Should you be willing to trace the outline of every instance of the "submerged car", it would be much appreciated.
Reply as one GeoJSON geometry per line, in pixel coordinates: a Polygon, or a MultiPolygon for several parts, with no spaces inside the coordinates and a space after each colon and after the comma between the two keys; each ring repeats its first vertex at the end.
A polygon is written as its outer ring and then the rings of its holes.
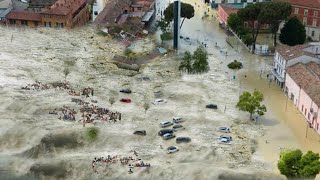
{"type": "Polygon", "coordinates": [[[119,102],[130,103],[131,103],[131,99],[129,98],[123,98],[119,100],[121,101],[119,102]]]}
{"type": "Polygon", "coordinates": [[[232,141],[232,136],[228,135],[222,135],[218,138],[221,139],[223,138],[228,140],[231,141],[232,141]]]}
{"type": "Polygon", "coordinates": [[[175,131],[186,129],[185,128],[184,126],[183,128],[183,126],[179,124],[180,125],[175,125],[172,127],[174,132],[175,131]]]}
{"type": "Polygon", "coordinates": [[[180,150],[178,148],[174,146],[171,146],[167,148],[167,152],[168,154],[177,152],[178,151],[180,150]]]}
{"type": "Polygon", "coordinates": [[[133,134],[138,135],[145,136],[146,135],[146,131],[144,130],[136,130],[136,132],[135,130],[133,134]]]}
{"type": "Polygon", "coordinates": [[[226,133],[230,133],[230,131],[231,133],[230,128],[226,127],[220,127],[216,129],[218,130],[218,131],[226,133]]]}
{"type": "Polygon", "coordinates": [[[167,102],[166,100],[162,99],[157,99],[152,102],[152,103],[156,105],[159,104],[163,104],[167,102]]]}
{"type": "Polygon", "coordinates": [[[168,140],[176,137],[175,136],[173,133],[167,133],[162,136],[162,137],[164,140],[168,140]]]}
{"type": "Polygon", "coordinates": [[[205,106],[207,107],[205,108],[214,109],[218,109],[217,105],[213,104],[209,104],[205,106]]]}
{"type": "Polygon", "coordinates": [[[217,142],[224,144],[231,144],[231,141],[229,139],[225,138],[221,138],[217,140],[219,141],[217,142]]]}
{"type": "Polygon", "coordinates": [[[189,143],[191,140],[191,138],[187,137],[179,137],[177,138],[176,139],[176,143],[189,143]]]}
{"type": "Polygon", "coordinates": [[[171,129],[163,129],[159,131],[158,134],[159,136],[163,136],[165,134],[169,133],[173,134],[173,130],[171,129]]]}
{"type": "Polygon", "coordinates": [[[169,121],[165,121],[160,123],[160,127],[163,127],[161,128],[167,127],[173,125],[173,123],[169,121]]]}
{"type": "Polygon", "coordinates": [[[120,92],[122,93],[126,93],[129,94],[133,92],[129,89],[121,89],[120,92]]]}

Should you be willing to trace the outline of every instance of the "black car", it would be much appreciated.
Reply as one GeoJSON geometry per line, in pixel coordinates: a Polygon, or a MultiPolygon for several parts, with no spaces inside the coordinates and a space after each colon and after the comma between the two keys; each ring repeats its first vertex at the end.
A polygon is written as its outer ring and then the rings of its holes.
{"type": "Polygon", "coordinates": [[[163,129],[159,131],[158,134],[159,136],[163,136],[163,135],[168,133],[172,134],[173,132],[173,130],[171,129],[163,129]]]}
{"type": "Polygon", "coordinates": [[[121,89],[120,92],[129,94],[133,92],[129,89],[121,89]]]}
{"type": "Polygon", "coordinates": [[[213,104],[209,104],[205,106],[207,107],[205,108],[214,109],[218,109],[217,105],[213,104]]]}
{"type": "Polygon", "coordinates": [[[146,131],[144,130],[137,130],[136,132],[135,130],[133,134],[138,135],[146,136],[144,135],[146,135],[146,131]]]}
{"type": "Polygon", "coordinates": [[[176,143],[189,143],[191,140],[191,138],[187,137],[179,137],[177,138],[176,139],[176,143]]]}

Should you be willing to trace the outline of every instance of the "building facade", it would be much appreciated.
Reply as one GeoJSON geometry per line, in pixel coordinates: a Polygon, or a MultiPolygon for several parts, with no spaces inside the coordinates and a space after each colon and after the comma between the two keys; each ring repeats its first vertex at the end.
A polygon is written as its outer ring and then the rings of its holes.
{"type": "Polygon", "coordinates": [[[272,73],[277,84],[282,88],[284,87],[284,83],[286,78],[286,72],[287,68],[298,63],[302,63],[305,64],[310,62],[314,62],[320,64],[320,44],[318,43],[310,43],[308,44],[298,45],[294,46],[280,45],[276,47],[274,56],[273,63],[272,73]]]}
{"type": "Polygon", "coordinates": [[[22,26],[35,27],[41,25],[41,16],[39,13],[27,11],[17,10],[12,10],[6,17],[6,24],[8,25],[20,27],[22,26]]]}
{"type": "Polygon", "coordinates": [[[287,70],[285,84],[286,93],[289,99],[293,101],[294,104],[299,110],[303,115],[310,126],[314,129],[320,134],[320,113],[319,109],[320,105],[320,65],[314,62],[310,62],[306,64],[298,63],[289,67],[287,70]]]}
{"type": "Polygon", "coordinates": [[[305,25],[307,36],[311,37],[314,41],[320,41],[320,1],[316,0],[290,0],[286,1],[289,2],[292,6],[292,11],[291,16],[297,16],[301,22],[305,25]]]}

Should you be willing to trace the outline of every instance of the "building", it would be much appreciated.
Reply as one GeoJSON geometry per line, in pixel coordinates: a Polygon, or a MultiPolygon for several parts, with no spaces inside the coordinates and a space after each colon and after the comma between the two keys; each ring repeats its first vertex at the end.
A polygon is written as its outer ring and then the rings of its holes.
{"type": "Polygon", "coordinates": [[[21,26],[36,27],[41,24],[41,16],[39,13],[35,12],[19,10],[12,10],[6,17],[6,24],[20,27],[21,26]]]}
{"type": "Polygon", "coordinates": [[[86,24],[90,19],[89,5],[88,5],[86,0],[58,0],[49,8],[41,12],[41,21],[43,26],[48,27],[65,28],[63,27],[72,28],[77,26],[81,26],[86,24]]]}
{"type": "Polygon", "coordinates": [[[11,0],[2,0],[4,1],[0,1],[0,25],[5,25],[6,23],[6,19],[7,13],[8,15],[13,8],[12,3],[12,1],[11,0]]]}
{"type": "Polygon", "coordinates": [[[305,64],[310,62],[312,61],[320,64],[320,44],[318,43],[310,43],[308,44],[298,45],[294,46],[280,45],[276,47],[274,56],[272,73],[277,84],[278,84],[282,89],[286,78],[286,70],[287,68],[300,62],[305,64]]]}
{"type": "Polygon", "coordinates": [[[304,116],[308,122],[310,127],[314,128],[320,135],[320,126],[319,128],[320,120],[320,110],[319,112],[320,104],[320,65],[314,62],[310,62],[306,64],[301,63],[297,63],[289,67],[288,68],[286,74],[285,87],[288,97],[292,100],[295,105],[304,116]]]}
{"type": "Polygon", "coordinates": [[[109,1],[108,3],[102,11],[96,18],[94,22],[96,24],[105,24],[110,26],[127,24],[127,23],[131,24],[135,24],[139,26],[145,26],[149,24],[153,19],[155,16],[155,8],[156,8],[154,0],[115,0],[113,1],[109,1]]]}
{"type": "MultiPolygon", "coordinates": [[[[218,15],[219,23],[222,27],[227,28],[227,22],[229,15],[233,13],[237,13],[239,9],[243,8],[244,7],[243,4],[239,3],[235,4],[219,4],[218,7],[218,15]]],[[[269,24],[261,24],[260,29],[262,31],[269,31],[269,24]]],[[[251,24],[247,22],[244,22],[244,26],[247,27],[256,27],[258,22],[255,22],[254,25],[251,24]]]]}
{"type": "Polygon", "coordinates": [[[291,16],[297,16],[301,22],[305,25],[307,36],[311,37],[314,41],[320,41],[320,1],[318,0],[282,0],[291,4],[292,6],[292,11],[291,16]]]}

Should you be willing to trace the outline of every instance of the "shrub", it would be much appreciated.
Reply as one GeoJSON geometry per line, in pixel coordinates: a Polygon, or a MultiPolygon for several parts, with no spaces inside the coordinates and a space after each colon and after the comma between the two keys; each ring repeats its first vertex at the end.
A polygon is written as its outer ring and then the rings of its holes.
{"type": "Polygon", "coordinates": [[[98,129],[94,127],[91,127],[87,129],[86,132],[86,137],[90,140],[95,140],[97,138],[99,131],[98,129]]]}
{"type": "Polygon", "coordinates": [[[171,40],[173,39],[173,37],[171,33],[170,32],[166,32],[162,34],[161,33],[160,37],[162,41],[171,40]]]}
{"type": "Polygon", "coordinates": [[[237,61],[238,60],[234,60],[234,61],[230,63],[226,66],[228,66],[228,68],[233,69],[241,69],[243,67],[242,63],[237,61]]]}

